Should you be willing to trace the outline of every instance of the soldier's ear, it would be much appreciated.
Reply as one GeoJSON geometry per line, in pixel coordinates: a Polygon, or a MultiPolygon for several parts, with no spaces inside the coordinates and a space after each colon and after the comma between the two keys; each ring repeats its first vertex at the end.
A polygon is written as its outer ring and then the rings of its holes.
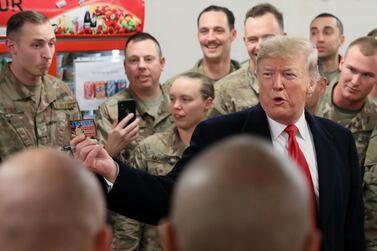
{"type": "Polygon", "coordinates": [[[164,70],[165,62],[165,57],[161,57],[159,62],[161,67],[162,72],[164,70]]]}
{"type": "Polygon", "coordinates": [[[208,112],[212,107],[213,103],[213,98],[212,97],[208,97],[205,103],[205,108],[208,112]]]}
{"type": "Polygon", "coordinates": [[[236,29],[232,29],[231,32],[231,41],[234,41],[235,40],[237,36],[237,32],[236,29]]]}
{"type": "Polygon", "coordinates": [[[339,67],[338,65],[339,68],[340,73],[341,72],[344,64],[344,56],[343,56],[340,61],[339,63],[339,67]]]}
{"type": "Polygon", "coordinates": [[[344,44],[345,40],[345,37],[342,33],[339,37],[339,47],[340,47],[344,44]]]}
{"type": "Polygon", "coordinates": [[[16,53],[16,49],[15,51],[16,44],[14,40],[7,38],[5,41],[5,45],[9,52],[12,54],[16,53]]]}

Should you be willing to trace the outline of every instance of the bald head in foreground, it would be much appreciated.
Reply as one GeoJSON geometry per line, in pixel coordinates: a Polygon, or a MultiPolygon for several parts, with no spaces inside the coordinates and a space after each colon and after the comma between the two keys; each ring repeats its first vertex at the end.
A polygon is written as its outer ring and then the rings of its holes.
{"type": "Polygon", "coordinates": [[[298,251],[319,250],[319,240],[318,233],[311,228],[310,219],[309,193],[304,177],[296,166],[287,159],[277,155],[270,145],[260,139],[244,135],[229,139],[211,148],[191,163],[179,180],[173,198],[171,218],[164,223],[161,228],[163,244],[167,251],[232,250],[275,251],[298,251]]]}
{"type": "Polygon", "coordinates": [[[3,163],[0,168],[0,213],[1,217],[0,232],[0,242],[1,250],[14,251],[34,250],[43,251],[95,251],[110,250],[111,233],[105,222],[105,201],[98,182],[94,176],[68,157],[52,149],[31,149],[15,155],[3,163]]]}

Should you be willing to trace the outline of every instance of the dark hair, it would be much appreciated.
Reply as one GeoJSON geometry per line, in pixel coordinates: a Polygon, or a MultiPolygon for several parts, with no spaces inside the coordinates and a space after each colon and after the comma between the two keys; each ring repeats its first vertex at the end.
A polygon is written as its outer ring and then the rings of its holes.
{"type": "Polygon", "coordinates": [[[336,16],[330,13],[322,13],[318,15],[312,20],[311,24],[315,19],[323,17],[330,17],[335,19],[336,20],[336,24],[340,32],[341,35],[342,33],[343,35],[344,31],[343,25],[340,19],[336,16]]]}
{"type": "Polygon", "coordinates": [[[244,23],[249,18],[253,18],[265,15],[265,14],[270,13],[275,17],[278,23],[281,30],[284,31],[284,24],[283,15],[276,7],[271,4],[267,3],[261,3],[263,4],[258,4],[253,7],[249,10],[246,12],[244,23]]]}
{"type": "MultiPolygon", "coordinates": [[[[373,37],[369,36],[366,36],[358,38],[351,42],[347,50],[354,46],[358,46],[359,49],[361,53],[365,56],[372,56],[377,54],[377,40],[373,37]]],[[[347,53],[347,51],[346,50],[346,55],[347,53]]]]}
{"type": "Polygon", "coordinates": [[[205,100],[210,97],[213,99],[215,98],[215,93],[213,84],[213,80],[212,80],[208,77],[207,76],[197,72],[188,72],[177,75],[179,76],[175,79],[183,78],[198,79],[201,81],[201,85],[200,90],[202,98],[205,100]]]}
{"type": "Polygon", "coordinates": [[[368,36],[372,36],[373,37],[377,36],[377,28],[376,28],[372,30],[366,35],[368,36]]]}
{"type": "Polygon", "coordinates": [[[23,11],[19,12],[11,17],[8,21],[7,23],[6,36],[9,38],[14,39],[18,36],[20,31],[25,23],[39,24],[40,25],[47,23],[49,20],[46,16],[41,13],[35,11],[29,10],[27,11],[23,11]]]}
{"type": "Polygon", "coordinates": [[[141,32],[130,36],[127,41],[125,45],[124,51],[125,49],[125,54],[127,54],[127,50],[129,43],[133,42],[137,42],[147,40],[152,40],[155,44],[158,50],[160,56],[162,56],[162,51],[159,43],[156,38],[151,35],[151,34],[145,32],[141,32]]]}
{"type": "Polygon", "coordinates": [[[203,13],[212,11],[219,12],[223,12],[226,16],[228,21],[228,25],[231,31],[232,29],[233,31],[235,24],[235,18],[233,12],[228,9],[229,8],[214,5],[210,5],[200,12],[200,13],[197,19],[197,24],[199,27],[199,20],[203,13]]]}

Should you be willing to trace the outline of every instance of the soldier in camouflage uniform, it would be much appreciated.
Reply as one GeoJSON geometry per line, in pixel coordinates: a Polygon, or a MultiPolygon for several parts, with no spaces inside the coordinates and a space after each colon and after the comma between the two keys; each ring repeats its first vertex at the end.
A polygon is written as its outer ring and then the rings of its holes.
{"type": "MultiPolygon", "coordinates": [[[[360,167],[364,169],[367,148],[369,143],[372,131],[376,125],[377,117],[377,101],[368,98],[368,94],[377,83],[377,40],[370,37],[361,37],[351,43],[346,52],[345,56],[340,65],[341,71],[339,81],[333,81],[327,89],[323,97],[320,102],[317,112],[318,115],[335,121],[351,130],[355,140],[358,153],[360,167]]],[[[364,194],[366,211],[366,215],[377,217],[374,212],[367,211],[372,206],[368,202],[377,200],[375,195],[368,192],[364,194]]],[[[366,167],[364,179],[364,187],[369,187],[376,184],[369,184],[377,179],[376,174],[366,167]]],[[[366,233],[368,244],[376,243],[377,239],[377,234],[371,234],[367,224],[366,233]]],[[[369,246],[369,250],[377,247],[369,246]]]]}
{"type": "Polygon", "coordinates": [[[339,52],[340,47],[342,46],[345,40],[345,37],[343,33],[343,25],[340,19],[334,15],[329,13],[321,13],[315,17],[312,21],[310,25],[310,38],[311,42],[315,45],[318,51],[319,62],[323,66],[326,79],[331,82],[335,79],[339,78],[340,71],[339,68],[339,64],[342,58],[339,52]]]}
{"type": "Polygon", "coordinates": [[[216,94],[216,98],[214,101],[213,107],[209,113],[209,117],[212,117],[238,111],[241,111],[254,105],[258,104],[259,100],[259,91],[258,82],[254,73],[250,72],[249,63],[245,68],[245,66],[222,79],[215,84],[216,94]]]}
{"type": "MultiPolygon", "coordinates": [[[[159,175],[165,174],[171,170],[175,164],[180,158],[187,145],[180,139],[177,129],[176,128],[170,129],[164,132],[154,134],[144,139],[136,148],[134,154],[134,158],[131,159],[132,166],[142,169],[152,174],[159,175]]],[[[134,250],[154,251],[161,250],[158,234],[156,226],[151,225],[129,219],[133,224],[127,225],[126,239],[132,240],[134,250]]]]}
{"type": "Polygon", "coordinates": [[[244,23],[245,29],[244,42],[249,55],[249,63],[245,66],[215,83],[216,97],[213,107],[209,114],[210,117],[212,117],[233,112],[240,111],[255,105],[259,102],[259,91],[258,84],[254,71],[255,73],[256,58],[262,42],[265,38],[274,35],[280,35],[284,34],[283,14],[272,5],[267,3],[259,4],[250,9],[246,14],[244,23]]]}
{"type": "MultiPolygon", "coordinates": [[[[164,175],[169,172],[180,158],[183,152],[189,144],[192,134],[197,124],[205,118],[214,98],[214,89],[211,80],[205,76],[199,73],[186,73],[179,76],[173,83],[170,89],[170,109],[175,122],[175,128],[161,133],[157,133],[144,139],[135,149],[134,157],[131,161],[131,165],[155,175],[164,175]]],[[[130,238],[137,238],[139,235],[139,245],[137,250],[144,251],[154,251],[161,250],[158,234],[156,227],[151,225],[145,224],[140,222],[138,227],[133,227],[133,233],[130,233],[130,238]]]]}
{"type": "MultiPolygon", "coordinates": [[[[201,48],[204,57],[198,61],[193,67],[193,68],[184,72],[197,72],[205,75],[214,81],[217,81],[230,73],[240,68],[240,63],[230,58],[231,52],[231,43],[236,39],[236,31],[234,26],[235,22],[235,18],[232,12],[228,8],[212,5],[204,9],[199,15],[197,20],[198,32],[198,37],[201,48]]],[[[179,75],[177,75],[166,81],[163,86],[168,90],[173,82],[179,75]]]]}
{"type": "Polygon", "coordinates": [[[365,204],[365,228],[367,229],[366,234],[367,245],[369,251],[377,251],[377,194],[377,125],[373,131],[370,137],[368,148],[366,153],[365,164],[364,184],[363,184],[365,204]]]}
{"type": "Polygon", "coordinates": [[[163,88],[160,88],[161,93],[161,97],[157,105],[157,114],[151,114],[150,106],[136,95],[131,87],[115,95],[101,105],[96,115],[96,122],[99,140],[102,145],[106,145],[108,137],[112,130],[115,121],[117,121],[118,112],[117,105],[119,101],[134,99],[136,100],[136,116],[138,118],[138,125],[139,129],[138,136],[128,145],[115,154],[109,154],[113,157],[118,157],[125,161],[129,160],[132,152],[140,140],[157,132],[162,132],[173,127],[173,122],[168,107],[169,102],[167,94],[163,88]]]}
{"type": "MultiPolygon", "coordinates": [[[[169,101],[167,95],[160,85],[159,79],[164,66],[164,61],[158,41],[148,33],[139,33],[129,38],[125,48],[125,56],[124,65],[127,76],[129,80],[129,87],[124,91],[117,94],[109,99],[100,106],[96,116],[96,121],[99,141],[105,148],[111,156],[120,158],[126,162],[130,160],[134,148],[142,139],[157,132],[162,132],[173,127],[173,121],[168,108],[169,101]],[[129,99],[136,99],[136,115],[137,119],[129,125],[126,123],[132,118],[129,115],[117,124],[117,118],[118,114],[117,105],[118,101],[126,100],[129,99]]],[[[138,226],[138,222],[120,215],[111,212],[110,217],[112,221],[114,229],[113,250],[136,250],[138,243],[138,236],[133,236],[128,233],[132,230],[134,226],[138,226]]]]}
{"type": "Polygon", "coordinates": [[[45,16],[37,12],[31,11],[25,11],[12,16],[9,20],[7,26],[7,37],[5,43],[12,57],[12,62],[7,65],[0,74],[0,157],[0,161],[12,154],[28,147],[35,147],[46,146],[61,147],[69,144],[71,133],[68,120],[80,119],[80,112],[74,96],[65,83],[47,74],[54,54],[56,38],[52,27],[45,16]]]}

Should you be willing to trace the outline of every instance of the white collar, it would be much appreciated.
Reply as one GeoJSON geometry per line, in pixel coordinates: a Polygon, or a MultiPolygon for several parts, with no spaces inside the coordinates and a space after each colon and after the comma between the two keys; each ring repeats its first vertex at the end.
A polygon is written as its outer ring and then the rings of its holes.
{"type": "MultiPolygon", "coordinates": [[[[305,140],[308,137],[310,137],[309,130],[305,117],[305,111],[303,111],[303,112],[299,118],[294,124],[298,129],[298,133],[299,132],[297,136],[300,137],[305,140]]],[[[274,120],[267,115],[268,122],[270,127],[271,135],[272,139],[275,140],[282,134],[287,126],[288,125],[282,124],[274,120]]]]}

